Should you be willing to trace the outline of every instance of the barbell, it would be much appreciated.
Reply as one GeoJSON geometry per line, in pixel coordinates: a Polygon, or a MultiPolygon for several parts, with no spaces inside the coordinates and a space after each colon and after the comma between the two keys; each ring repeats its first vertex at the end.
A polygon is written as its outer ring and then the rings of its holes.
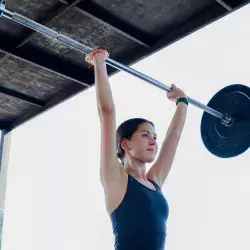
{"type": "MultiPolygon", "coordinates": [[[[187,97],[189,103],[203,110],[204,112],[202,117],[200,129],[202,140],[207,149],[213,154],[219,157],[226,158],[233,157],[241,154],[247,150],[250,146],[250,88],[244,85],[236,84],[225,87],[214,95],[207,105],[201,103],[190,97],[187,97]]],[[[66,45],[82,53],[87,54],[93,50],[89,47],[36,22],[17,13],[5,9],[4,0],[0,0],[0,17],[4,17],[18,23],[66,45]]],[[[116,69],[124,71],[157,87],[167,92],[171,92],[171,88],[160,82],[127,66],[115,61],[108,57],[105,62],[116,69]]]]}

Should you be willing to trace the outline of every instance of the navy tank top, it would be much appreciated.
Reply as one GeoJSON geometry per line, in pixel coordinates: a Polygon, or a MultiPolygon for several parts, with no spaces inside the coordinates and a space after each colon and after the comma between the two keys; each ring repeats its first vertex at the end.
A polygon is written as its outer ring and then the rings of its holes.
{"type": "Polygon", "coordinates": [[[155,187],[156,191],[148,188],[135,179],[134,177],[128,174],[128,181],[126,193],[120,205],[110,214],[115,240],[114,244],[115,250],[165,250],[166,230],[166,224],[169,212],[169,209],[167,201],[161,191],[160,187],[153,181],[149,180],[155,187]]]}

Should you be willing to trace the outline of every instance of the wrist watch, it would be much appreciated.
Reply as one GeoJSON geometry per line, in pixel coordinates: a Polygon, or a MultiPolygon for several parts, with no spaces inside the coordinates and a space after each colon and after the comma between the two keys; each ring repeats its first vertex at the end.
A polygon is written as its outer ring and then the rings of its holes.
{"type": "Polygon", "coordinates": [[[177,103],[183,102],[187,104],[188,106],[188,99],[185,97],[179,97],[181,98],[177,98],[176,103],[177,106],[179,104],[177,103]]]}

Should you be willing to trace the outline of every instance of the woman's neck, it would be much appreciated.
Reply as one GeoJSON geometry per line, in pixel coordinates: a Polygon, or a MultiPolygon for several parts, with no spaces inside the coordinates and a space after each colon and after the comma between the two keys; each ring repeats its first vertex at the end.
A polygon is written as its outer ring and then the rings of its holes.
{"type": "Polygon", "coordinates": [[[146,163],[136,161],[130,162],[132,161],[125,160],[124,163],[124,167],[127,173],[131,175],[135,178],[137,179],[146,181],[147,180],[146,175],[146,163]]]}

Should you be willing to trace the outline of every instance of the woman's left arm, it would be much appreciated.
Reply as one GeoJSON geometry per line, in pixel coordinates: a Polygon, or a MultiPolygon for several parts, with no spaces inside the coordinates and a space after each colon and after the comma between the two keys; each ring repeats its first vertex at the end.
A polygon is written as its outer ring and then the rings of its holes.
{"type": "MultiPolygon", "coordinates": [[[[179,102],[178,104],[170,125],[168,129],[160,151],[157,159],[150,169],[147,174],[147,178],[153,180],[161,187],[162,187],[167,177],[173,163],[177,148],[183,129],[185,123],[187,110],[188,105],[183,102],[179,102]]],[[[167,95],[170,100],[175,101],[181,97],[186,97],[183,91],[179,89],[174,85],[171,86],[173,90],[169,93],[167,95]]]]}

